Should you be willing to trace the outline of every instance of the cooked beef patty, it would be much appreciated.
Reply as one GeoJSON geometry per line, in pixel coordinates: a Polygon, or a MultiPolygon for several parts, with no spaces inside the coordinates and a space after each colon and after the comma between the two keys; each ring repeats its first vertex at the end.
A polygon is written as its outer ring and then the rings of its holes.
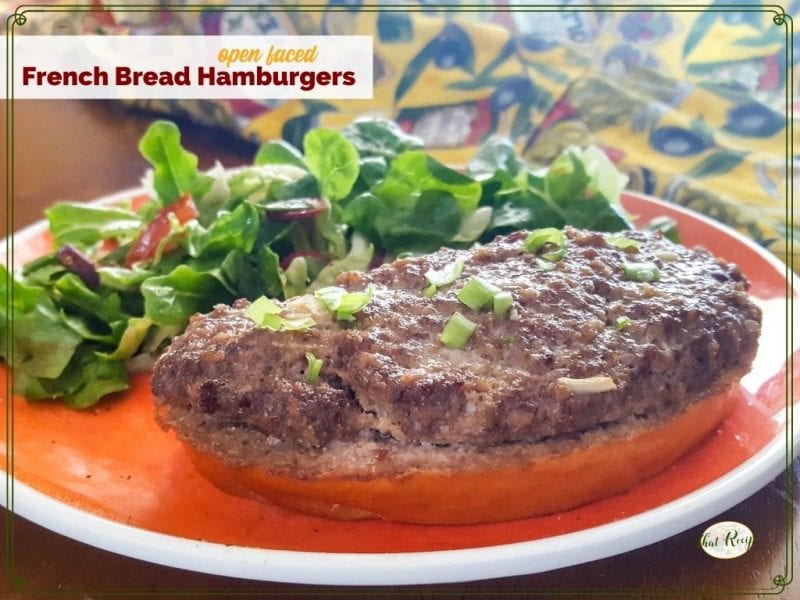
{"type": "Polygon", "coordinates": [[[625,232],[625,237],[642,242],[636,251],[611,245],[603,234],[567,228],[566,256],[547,271],[539,258],[523,249],[526,232],[514,233],[472,250],[441,250],[431,255],[397,260],[367,273],[344,273],[336,283],[351,292],[373,286],[374,298],[350,323],[334,320],[312,295],[283,302],[283,316],[312,316],[317,324],[308,330],[275,332],[261,328],[244,314],[245,299],[197,317],[156,363],[152,382],[159,423],[186,441],[235,465],[269,462],[271,454],[279,470],[313,473],[315,460],[351,446],[340,460],[375,462],[356,472],[375,471],[386,456],[402,449],[410,458],[390,463],[398,471],[424,460],[425,447],[447,448],[451,459],[466,452],[490,455],[498,448],[544,441],[563,444],[633,421],[660,419],[728,386],[748,370],[757,348],[761,315],[746,293],[748,285],[737,267],[712,257],[705,249],[687,249],[648,232],[625,232]],[[513,295],[513,310],[504,317],[467,308],[455,295],[474,275],[513,295]],[[438,338],[444,326],[457,310],[479,326],[462,350],[445,347],[438,338]],[[444,268],[460,258],[466,265],[461,276],[430,299],[424,296],[426,270],[444,268]],[[655,264],[661,273],[657,281],[643,282],[630,279],[623,266],[631,262],[655,264]],[[594,377],[611,378],[613,390],[581,393],[569,382],[594,377]],[[316,383],[307,382],[307,351],[324,361],[316,383]]]}

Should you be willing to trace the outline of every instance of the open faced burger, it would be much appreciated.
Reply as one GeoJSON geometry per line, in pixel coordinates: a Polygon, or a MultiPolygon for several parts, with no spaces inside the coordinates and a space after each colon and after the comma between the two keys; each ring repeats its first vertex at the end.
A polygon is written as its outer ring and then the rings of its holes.
{"type": "Polygon", "coordinates": [[[610,235],[571,229],[515,233],[470,250],[443,250],[427,256],[400,259],[369,272],[342,274],[336,286],[283,302],[242,300],[197,317],[156,363],[153,380],[157,420],[165,428],[176,431],[200,472],[228,492],[255,496],[283,506],[333,518],[376,518],[419,523],[475,523],[507,520],[564,510],[625,490],[670,465],[718,425],[737,396],[726,392],[748,371],[757,348],[761,315],[746,293],[747,283],[736,266],[714,258],[704,249],[686,249],[648,231],[610,235]]]}

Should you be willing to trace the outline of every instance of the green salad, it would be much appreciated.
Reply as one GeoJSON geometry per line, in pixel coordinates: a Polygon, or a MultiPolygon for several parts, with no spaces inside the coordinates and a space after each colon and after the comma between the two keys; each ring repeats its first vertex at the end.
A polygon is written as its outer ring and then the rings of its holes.
{"type": "Polygon", "coordinates": [[[193,314],[242,297],[254,300],[262,296],[281,299],[327,287],[343,271],[362,270],[402,255],[429,253],[443,246],[466,247],[512,230],[570,226],[614,232],[632,227],[617,201],[626,181],[598,148],[567,148],[549,167],[539,168],[524,163],[507,140],[488,139],[464,170],[451,169],[426,153],[421,141],[388,121],[365,118],[340,131],[313,129],[304,137],[302,150],[278,140],[261,145],[251,166],[227,170],[218,165],[206,173],[198,170],[198,157],[181,146],[179,129],[167,120],[153,123],[139,142],[139,150],[152,167],[146,195],[112,205],[57,204],[45,211],[55,251],[2,278],[3,313],[0,354],[13,369],[14,391],[31,400],[61,398],[74,408],[90,407],[105,395],[128,388],[130,371],[145,370],[175,335],[180,334],[193,314]]]}

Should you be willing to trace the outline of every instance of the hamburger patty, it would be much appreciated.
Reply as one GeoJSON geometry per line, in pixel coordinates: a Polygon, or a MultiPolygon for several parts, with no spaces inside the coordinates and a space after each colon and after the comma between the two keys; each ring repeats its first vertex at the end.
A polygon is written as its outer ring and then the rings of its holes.
{"type": "Polygon", "coordinates": [[[308,330],[275,332],[261,328],[245,315],[246,299],[196,317],[156,363],[152,382],[160,425],[175,430],[180,438],[233,464],[263,463],[265,453],[274,452],[287,466],[301,456],[320,456],[334,448],[363,444],[373,452],[434,446],[488,453],[499,447],[543,441],[567,441],[634,419],[659,419],[723,389],[748,370],[757,348],[761,314],[746,294],[747,283],[736,266],[714,258],[705,249],[688,249],[646,232],[625,232],[625,237],[643,242],[638,250],[625,250],[607,242],[602,234],[567,228],[567,255],[550,270],[543,269],[541,259],[522,249],[526,232],[514,233],[472,250],[444,249],[428,256],[400,259],[369,272],[341,274],[336,284],[352,292],[373,286],[373,300],[349,323],[334,320],[312,295],[283,302],[283,316],[312,316],[317,324],[308,330]],[[467,308],[455,295],[475,275],[513,295],[513,310],[505,318],[467,308]],[[479,325],[462,350],[445,347],[439,339],[443,326],[457,310],[479,325]],[[441,269],[461,258],[466,266],[457,280],[428,299],[423,294],[428,269],[441,269]],[[632,262],[653,262],[661,272],[658,280],[647,283],[628,279],[622,265],[632,262]],[[597,392],[576,390],[572,379],[611,378],[613,389],[597,392]],[[307,351],[324,361],[318,382],[307,382],[307,351]],[[617,325],[620,316],[630,320],[621,330],[617,325]]]}

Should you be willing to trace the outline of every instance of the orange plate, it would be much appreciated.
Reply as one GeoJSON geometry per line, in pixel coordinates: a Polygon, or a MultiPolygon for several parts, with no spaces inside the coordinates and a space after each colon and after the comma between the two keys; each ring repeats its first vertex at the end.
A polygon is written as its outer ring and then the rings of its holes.
{"type": "MultiPolygon", "coordinates": [[[[538,539],[586,529],[650,510],[687,494],[725,474],[763,448],[780,431],[777,422],[785,406],[784,366],[780,361],[785,319],[786,280],[773,262],[741,240],[703,218],[660,202],[628,194],[624,199],[625,207],[642,222],[664,213],[678,221],[684,244],[705,246],[714,254],[737,263],[752,283],[751,294],[765,310],[764,336],[753,372],[746,379],[733,412],[714,433],[671,468],[626,493],[567,512],[508,523],[464,526],[422,526],[374,521],[342,522],[313,517],[223,493],[196,473],[177,439],[154,425],[148,376],[135,376],[131,389],[89,411],[77,412],[56,403],[29,403],[15,396],[13,409],[14,477],[60,502],[130,525],[185,538],[260,548],[334,552],[396,552],[472,548],[538,539]]],[[[46,234],[37,234],[15,250],[18,262],[29,260],[45,251],[50,240],[46,234]]]]}

